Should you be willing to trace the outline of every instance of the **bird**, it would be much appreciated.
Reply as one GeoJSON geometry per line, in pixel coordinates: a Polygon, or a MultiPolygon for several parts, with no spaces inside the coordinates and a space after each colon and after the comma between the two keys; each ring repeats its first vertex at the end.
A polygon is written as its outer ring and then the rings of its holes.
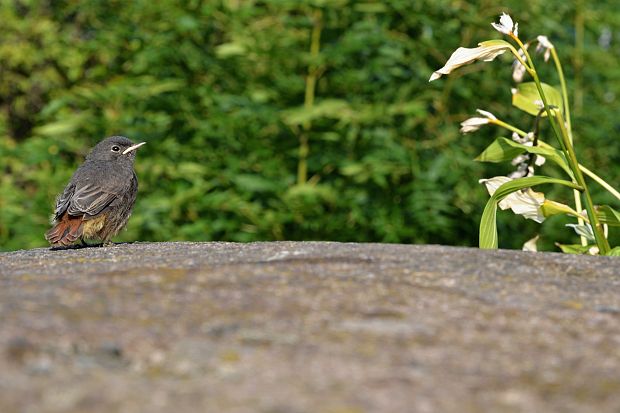
{"type": "Polygon", "coordinates": [[[52,248],[70,246],[79,240],[86,246],[86,239],[98,239],[102,241],[102,246],[114,245],[109,241],[126,226],[136,200],[138,189],[138,180],[134,168],[136,150],[147,142],[135,143],[123,136],[110,136],[99,142],[86,157],[85,161],[75,172],[61,194],[57,197],[52,219],[52,228],[44,234],[52,248]]]}

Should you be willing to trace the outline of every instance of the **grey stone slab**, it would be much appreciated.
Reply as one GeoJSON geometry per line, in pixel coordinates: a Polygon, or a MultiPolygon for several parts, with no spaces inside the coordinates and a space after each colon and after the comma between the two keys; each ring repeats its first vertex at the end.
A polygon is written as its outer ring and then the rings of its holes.
{"type": "Polygon", "coordinates": [[[620,412],[620,259],[511,251],[486,251],[455,247],[313,242],[279,242],[275,243],[132,243],[109,247],[53,251],[41,249],[0,254],[0,412],[263,412],[267,413],[460,412],[620,412]]]}

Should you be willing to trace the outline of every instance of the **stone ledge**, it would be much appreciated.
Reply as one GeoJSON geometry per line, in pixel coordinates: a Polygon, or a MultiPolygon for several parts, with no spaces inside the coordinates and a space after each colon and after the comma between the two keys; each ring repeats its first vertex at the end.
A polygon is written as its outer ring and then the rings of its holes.
{"type": "Polygon", "coordinates": [[[42,249],[0,253],[0,411],[54,412],[298,412],[353,413],[357,412],[616,411],[620,409],[620,263],[619,259],[433,246],[307,242],[271,243],[139,243],[61,251],[42,249]]]}

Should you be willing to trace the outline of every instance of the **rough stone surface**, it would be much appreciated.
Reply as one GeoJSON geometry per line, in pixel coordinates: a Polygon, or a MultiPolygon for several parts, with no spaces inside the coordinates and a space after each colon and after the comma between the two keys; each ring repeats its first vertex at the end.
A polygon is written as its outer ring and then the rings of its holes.
{"type": "Polygon", "coordinates": [[[175,412],[353,413],[372,412],[620,412],[620,259],[429,246],[283,242],[279,243],[142,243],[58,251],[41,249],[0,254],[0,412],[175,412]]]}

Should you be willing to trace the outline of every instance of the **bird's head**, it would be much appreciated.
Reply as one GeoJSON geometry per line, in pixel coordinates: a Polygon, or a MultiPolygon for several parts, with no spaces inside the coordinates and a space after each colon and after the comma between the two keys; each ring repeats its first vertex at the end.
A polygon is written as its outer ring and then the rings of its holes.
{"type": "Polygon", "coordinates": [[[130,140],[123,136],[113,136],[106,138],[100,142],[95,146],[87,157],[88,160],[93,160],[128,161],[133,162],[136,154],[136,149],[145,144],[146,142],[135,144],[130,140]]]}

